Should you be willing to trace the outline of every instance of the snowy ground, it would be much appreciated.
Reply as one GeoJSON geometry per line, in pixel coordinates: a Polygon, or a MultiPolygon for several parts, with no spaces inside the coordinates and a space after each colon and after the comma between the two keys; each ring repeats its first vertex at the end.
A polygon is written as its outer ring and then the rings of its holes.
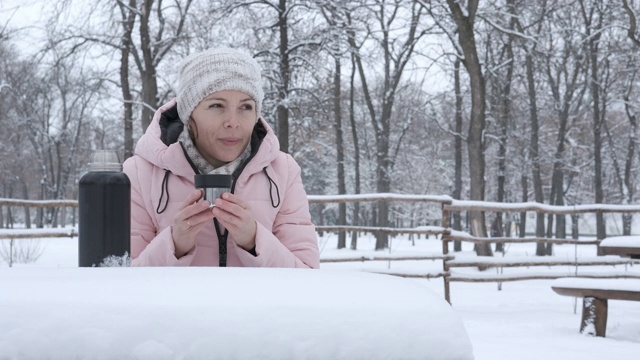
{"type": "MultiPolygon", "coordinates": [[[[579,334],[581,301],[576,302],[573,298],[558,295],[551,290],[551,280],[530,280],[502,283],[502,290],[498,291],[496,283],[451,283],[451,296],[453,307],[461,316],[472,343],[476,360],[523,359],[560,359],[564,360],[613,359],[636,359],[640,353],[640,302],[610,300],[606,339],[579,334]]],[[[33,264],[14,264],[18,267],[77,267],[77,238],[42,239],[43,255],[33,264]]],[[[320,266],[327,269],[417,271],[437,272],[442,270],[442,261],[395,261],[389,262],[325,263],[320,266]]],[[[392,239],[391,249],[383,254],[434,254],[440,251],[441,244],[431,236],[430,240],[416,240],[414,245],[406,238],[392,239]]],[[[319,241],[323,257],[327,258],[352,254],[356,256],[373,254],[374,241],[369,237],[360,237],[357,251],[336,249],[336,236],[326,234],[319,241]]],[[[555,256],[568,259],[595,256],[595,246],[584,246],[563,245],[555,247],[555,256]]],[[[532,256],[535,250],[535,244],[509,245],[506,256],[532,256]]],[[[443,295],[443,284],[441,279],[423,280],[410,280],[432,289],[438,294],[443,295]]],[[[537,267],[528,269],[504,269],[511,272],[533,271],[538,272],[564,270],[568,272],[575,271],[570,267],[537,267]]],[[[588,269],[604,272],[621,271],[640,273],[638,266],[626,268],[622,267],[601,266],[588,269]]],[[[473,256],[469,245],[465,245],[459,257],[473,256]]],[[[6,263],[0,261],[0,267],[7,267],[6,263]]],[[[470,272],[476,269],[461,269],[470,272]]]]}

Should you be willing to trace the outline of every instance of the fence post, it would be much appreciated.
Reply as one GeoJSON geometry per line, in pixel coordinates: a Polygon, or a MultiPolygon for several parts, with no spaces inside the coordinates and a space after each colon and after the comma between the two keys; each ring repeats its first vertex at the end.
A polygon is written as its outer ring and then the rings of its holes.
{"type": "Polygon", "coordinates": [[[14,240],[12,237],[9,242],[9,267],[12,267],[13,263],[13,257],[14,249],[13,251],[14,240]]]}
{"type": "MultiPolygon", "coordinates": [[[[450,239],[451,235],[451,231],[449,226],[450,218],[450,211],[445,207],[451,203],[447,203],[443,202],[441,206],[442,212],[442,226],[444,229],[441,239],[442,243],[442,252],[445,257],[448,253],[448,246],[450,239]]],[[[451,305],[450,293],[449,272],[448,260],[443,258],[443,276],[444,290],[445,300],[451,305]]]]}

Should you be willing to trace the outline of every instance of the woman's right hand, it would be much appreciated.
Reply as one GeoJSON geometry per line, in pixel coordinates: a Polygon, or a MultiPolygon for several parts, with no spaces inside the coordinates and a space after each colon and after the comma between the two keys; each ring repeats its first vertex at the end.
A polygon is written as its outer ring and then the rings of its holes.
{"type": "Polygon", "coordinates": [[[174,218],[172,229],[172,236],[175,248],[175,254],[176,258],[180,258],[186,254],[194,248],[196,244],[196,236],[214,217],[212,212],[209,208],[210,202],[206,200],[205,201],[197,202],[203,195],[203,191],[199,189],[189,195],[185,201],[180,207],[174,218]]]}

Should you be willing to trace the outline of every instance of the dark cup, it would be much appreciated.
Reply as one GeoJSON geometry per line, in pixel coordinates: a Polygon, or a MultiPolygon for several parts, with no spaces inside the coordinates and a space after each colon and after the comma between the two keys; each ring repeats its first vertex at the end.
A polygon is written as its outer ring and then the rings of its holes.
{"type": "Polygon", "coordinates": [[[205,193],[204,200],[207,200],[213,203],[223,192],[230,192],[231,187],[232,183],[232,176],[224,174],[199,174],[194,176],[195,188],[203,189],[205,193]]]}

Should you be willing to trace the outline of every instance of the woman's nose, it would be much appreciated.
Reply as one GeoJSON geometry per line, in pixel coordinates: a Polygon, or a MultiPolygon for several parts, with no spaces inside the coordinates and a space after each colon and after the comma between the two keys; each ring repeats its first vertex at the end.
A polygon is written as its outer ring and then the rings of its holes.
{"type": "Polygon", "coordinates": [[[239,120],[238,114],[232,111],[226,119],[224,124],[225,126],[226,127],[231,128],[238,127],[240,123],[239,120]]]}

